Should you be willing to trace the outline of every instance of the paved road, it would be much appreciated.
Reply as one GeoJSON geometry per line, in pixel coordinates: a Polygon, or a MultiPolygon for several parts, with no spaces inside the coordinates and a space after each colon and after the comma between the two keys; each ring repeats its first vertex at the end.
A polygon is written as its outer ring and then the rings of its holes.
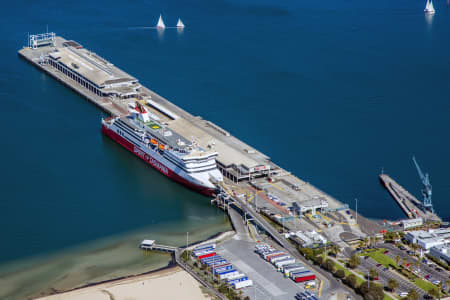
{"type": "Polygon", "coordinates": [[[322,290],[322,295],[328,295],[339,290],[345,290],[346,293],[351,294],[352,298],[357,299],[361,299],[361,297],[352,290],[346,286],[340,283],[329,273],[323,270],[316,266],[312,265],[301,255],[299,253],[295,247],[288,241],[277,231],[264,218],[254,211],[253,207],[246,204],[242,202],[237,199],[233,199],[254,218],[271,236],[276,238],[286,251],[293,257],[294,257],[306,265],[308,265],[324,283],[322,290]]]}

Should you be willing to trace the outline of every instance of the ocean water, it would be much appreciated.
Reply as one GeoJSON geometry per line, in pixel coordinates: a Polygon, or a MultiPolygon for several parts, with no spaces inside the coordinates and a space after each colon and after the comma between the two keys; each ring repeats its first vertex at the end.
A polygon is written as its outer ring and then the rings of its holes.
{"type": "MultiPolygon", "coordinates": [[[[3,274],[14,274],[14,268],[32,260],[48,264],[68,255],[82,257],[84,247],[95,249],[106,240],[119,240],[130,245],[143,236],[172,236],[180,243],[186,228],[200,232],[198,238],[206,237],[209,233],[230,229],[221,212],[209,205],[209,199],[189,191],[165,178],[100,134],[101,111],[51,78],[31,66],[17,56],[17,50],[26,44],[27,33],[40,33],[48,29],[84,45],[139,79],[141,83],[194,114],[216,123],[271,157],[274,162],[354,207],[354,199],[358,197],[358,210],[368,218],[393,219],[403,218],[402,212],[378,182],[377,176],[382,169],[419,198],[421,185],[411,158],[414,154],[424,170],[430,172],[435,210],[446,219],[450,217],[448,172],[450,168],[448,131],[450,126],[450,16],[445,0],[435,0],[436,16],[426,18],[423,12],[425,1],[388,0],[370,1],[343,0],[305,1],[242,0],[156,1],[18,1],[5,3],[0,12],[1,71],[0,76],[1,125],[0,225],[3,243],[0,249],[0,264],[5,265],[3,274]],[[174,26],[180,16],[186,25],[185,30],[168,29],[161,33],[148,27],[154,26],[161,12],[168,26],[174,26]]],[[[47,273],[50,279],[70,273],[71,267],[59,265],[47,273]]],[[[127,272],[127,265],[143,266],[148,258],[142,257],[130,263],[123,259],[122,271],[127,272]]],[[[34,282],[34,291],[49,289],[49,284],[34,282]]],[[[90,278],[102,278],[112,271],[103,269],[90,278]]],[[[18,289],[30,280],[18,279],[15,284],[18,289]]]]}

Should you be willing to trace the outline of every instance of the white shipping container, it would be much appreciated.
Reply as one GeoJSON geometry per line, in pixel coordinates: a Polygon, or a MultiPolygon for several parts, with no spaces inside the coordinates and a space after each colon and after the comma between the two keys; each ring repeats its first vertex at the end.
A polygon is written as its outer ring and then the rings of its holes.
{"type": "Polygon", "coordinates": [[[236,270],[236,271],[223,274],[219,274],[219,278],[222,280],[223,279],[228,279],[228,278],[236,275],[239,274],[239,271],[236,270]]]}
{"type": "Polygon", "coordinates": [[[277,256],[270,259],[270,261],[273,265],[276,261],[283,260],[288,258],[292,258],[291,257],[290,255],[279,255],[281,256],[277,256]]]}
{"type": "Polygon", "coordinates": [[[246,275],[242,273],[238,273],[236,274],[235,274],[231,276],[227,277],[227,280],[230,280],[245,276],[246,275]]]}
{"type": "Polygon", "coordinates": [[[249,279],[249,280],[238,282],[234,284],[233,285],[235,289],[240,289],[245,287],[252,286],[253,284],[252,280],[249,279]]]}
{"type": "Polygon", "coordinates": [[[276,262],[275,265],[278,269],[279,268],[283,266],[288,264],[295,263],[295,259],[293,258],[289,258],[291,259],[288,259],[276,262]]]}

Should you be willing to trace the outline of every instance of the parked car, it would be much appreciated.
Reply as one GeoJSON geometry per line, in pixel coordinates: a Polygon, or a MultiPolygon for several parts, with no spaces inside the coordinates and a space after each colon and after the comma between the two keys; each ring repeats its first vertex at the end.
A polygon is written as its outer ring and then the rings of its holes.
{"type": "Polygon", "coordinates": [[[370,257],[368,256],[364,256],[364,259],[368,259],[370,257]]]}
{"type": "Polygon", "coordinates": [[[439,272],[442,272],[443,270],[441,268],[437,267],[434,269],[439,272]]]}
{"type": "Polygon", "coordinates": [[[429,274],[425,276],[425,280],[426,278],[427,280],[431,278],[431,275],[429,274]]]}
{"type": "Polygon", "coordinates": [[[405,250],[407,249],[403,246],[401,244],[398,248],[401,250],[405,250]]]}
{"type": "Polygon", "coordinates": [[[378,267],[379,267],[382,265],[380,264],[375,265],[378,267]]]}
{"type": "Polygon", "coordinates": [[[388,271],[388,267],[384,267],[386,268],[383,268],[383,271],[388,271]]]}
{"type": "Polygon", "coordinates": [[[387,249],[385,252],[384,250],[384,254],[388,254],[389,252],[387,249]]]}
{"type": "Polygon", "coordinates": [[[408,294],[408,292],[400,292],[399,294],[400,298],[401,296],[402,298],[407,296],[408,294]]]}
{"type": "Polygon", "coordinates": [[[431,282],[434,284],[437,285],[441,284],[440,283],[440,281],[439,280],[435,280],[431,282]]]}

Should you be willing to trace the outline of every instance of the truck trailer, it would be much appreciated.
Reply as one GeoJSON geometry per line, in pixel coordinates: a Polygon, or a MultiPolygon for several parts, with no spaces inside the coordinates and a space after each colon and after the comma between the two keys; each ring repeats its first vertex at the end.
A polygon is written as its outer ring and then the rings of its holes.
{"type": "Polygon", "coordinates": [[[231,285],[236,289],[240,289],[245,287],[252,286],[253,284],[252,280],[247,280],[243,281],[237,282],[231,285]]]}

